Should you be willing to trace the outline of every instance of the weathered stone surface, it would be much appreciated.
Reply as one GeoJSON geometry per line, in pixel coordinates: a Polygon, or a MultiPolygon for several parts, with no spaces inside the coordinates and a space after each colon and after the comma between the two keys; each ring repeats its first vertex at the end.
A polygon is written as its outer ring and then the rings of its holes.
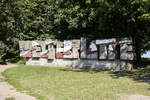
{"type": "Polygon", "coordinates": [[[55,59],[55,53],[56,55],[55,49],[56,48],[49,48],[48,59],[55,59]]]}
{"type": "Polygon", "coordinates": [[[26,53],[26,51],[30,51],[31,55],[32,58],[33,56],[33,59],[29,59],[27,62],[27,64],[32,65],[38,65],[65,66],[73,66],[73,68],[84,68],[103,69],[108,69],[119,70],[124,68],[125,64],[128,61],[120,61],[123,60],[131,60],[131,62],[134,58],[134,54],[133,49],[132,40],[127,38],[123,38],[119,40],[120,39],[115,39],[115,43],[113,42],[114,43],[110,42],[114,39],[106,39],[98,41],[97,40],[98,45],[97,43],[96,45],[96,40],[92,40],[88,46],[86,38],[81,38],[81,40],[67,40],[63,42],[61,41],[54,42],[57,40],[38,41],[21,41],[19,43],[21,54],[24,53],[26,53]],[[115,47],[116,43],[117,44],[119,43],[120,46],[117,46],[117,50],[115,47]],[[33,42],[34,42],[35,46],[34,47],[32,46],[33,42]],[[118,51],[119,49],[120,51],[120,52],[118,51]],[[37,58],[39,59],[34,59],[37,58]],[[71,46],[70,44],[71,42],[71,46]]]}
{"type": "Polygon", "coordinates": [[[36,52],[36,50],[35,50],[33,51],[32,52],[32,57],[37,58],[35,57],[40,57],[41,55],[40,56],[41,52],[36,52]]]}
{"type": "Polygon", "coordinates": [[[63,46],[63,42],[59,41],[57,41],[56,48],[62,48],[63,46]]]}
{"type": "Polygon", "coordinates": [[[72,40],[72,58],[79,58],[80,56],[79,49],[80,51],[80,40],[72,40]]]}
{"type": "Polygon", "coordinates": [[[133,51],[133,46],[132,45],[122,44],[120,46],[120,59],[125,60],[134,60],[134,55],[132,51],[133,51]]]}
{"type": "Polygon", "coordinates": [[[107,59],[107,45],[100,45],[99,55],[99,59],[107,59]]]}
{"type": "Polygon", "coordinates": [[[42,50],[41,46],[39,46],[35,47],[36,50],[34,51],[38,52],[42,52],[42,50]]]}
{"type": "Polygon", "coordinates": [[[133,45],[128,45],[128,47],[127,51],[129,51],[129,52],[133,51],[133,45]]]}
{"type": "Polygon", "coordinates": [[[133,44],[132,38],[121,38],[120,41],[120,43],[133,44]]]}
{"type": "Polygon", "coordinates": [[[24,46],[24,50],[31,50],[32,48],[32,46],[31,41],[25,41],[24,45],[25,44],[24,46]]]}
{"type": "Polygon", "coordinates": [[[67,59],[68,58],[72,59],[70,58],[73,58],[72,55],[65,55],[62,57],[67,59]]]}
{"type": "Polygon", "coordinates": [[[80,40],[72,40],[72,47],[76,48],[80,48],[80,40]]]}
{"type": "Polygon", "coordinates": [[[120,47],[120,52],[123,53],[124,53],[128,51],[128,45],[126,44],[121,44],[120,47]]]}
{"type": "Polygon", "coordinates": [[[24,49],[25,41],[19,41],[19,48],[22,52],[24,49]]]}
{"type": "Polygon", "coordinates": [[[87,48],[86,43],[86,39],[85,38],[81,38],[81,46],[80,51],[81,49],[81,55],[80,53],[81,57],[82,58],[86,58],[86,52],[87,48]]]}
{"type": "Polygon", "coordinates": [[[125,60],[134,60],[134,56],[133,53],[122,53],[121,52],[120,59],[125,60]]]}
{"type": "Polygon", "coordinates": [[[19,41],[19,47],[21,51],[25,50],[23,51],[32,50],[32,45],[31,41],[19,41]]]}
{"type": "Polygon", "coordinates": [[[116,56],[115,51],[112,51],[108,50],[108,59],[112,60],[116,59],[116,56]]]}
{"type": "Polygon", "coordinates": [[[126,63],[125,61],[107,61],[91,60],[79,60],[63,59],[48,60],[45,58],[40,58],[36,60],[31,59],[33,58],[28,58],[27,63],[26,61],[26,65],[36,65],[51,66],[66,66],[79,69],[87,68],[99,70],[100,69],[120,70],[124,69],[124,67],[126,63]]]}
{"type": "Polygon", "coordinates": [[[38,41],[38,42],[42,49],[42,52],[45,52],[46,50],[46,45],[44,41],[38,41]]]}
{"type": "Polygon", "coordinates": [[[80,57],[79,52],[79,48],[73,48],[72,51],[72,58],[79,58],[80,57]]]}
{"type": "Polygon", "coordinates": [[[87,54],[87,58],[90,59],[98,59],[98,53],[96,51],[95,53],[89,54],[87,54]]]}

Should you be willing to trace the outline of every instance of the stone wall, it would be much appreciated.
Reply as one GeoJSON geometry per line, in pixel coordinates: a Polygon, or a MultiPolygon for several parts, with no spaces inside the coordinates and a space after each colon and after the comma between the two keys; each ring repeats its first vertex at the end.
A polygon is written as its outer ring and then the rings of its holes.
{"type": "Polygon", "coordinates": [[[57,66],[62,67],[62,66],[65,67],[69,67],[75,69],[97,69],[95,70],[104,69],[102,70],[106,69],[117,70],[121,70],[125,69],[126,61],[118,61],[120,60],[116,61],[118,60],[114,61],[107,61],[91,60],[80,60],[82,59],[78,60],[65,59],[61,59],[49,60],[45,58],[37,58],[39,59],[35,58],[37,59],[33,58],[27,58],[26,66],[27,65],[37,65],[46,66],[59,67],[57,66]]]}
{"type": "Polygon", "coordinates": [[[25,57],[27,59],[26,64],[27,65],[36,65],[55,66],[67,66],[73,68],[83,68],[102,69],[110,69],[119,70],[124,69],[128,62],[132,64],[135,59],[135,55],[133,46],[133,42],[131,38],[122,38],[102,39],[98,39],[94,40],[83,38],[79,39],[81,40],[68,40],[60,41],[56,40],[36,41],[21,41],[19,42],[20,48],[21,53],[20,54],[21,57],[25,57]]]}

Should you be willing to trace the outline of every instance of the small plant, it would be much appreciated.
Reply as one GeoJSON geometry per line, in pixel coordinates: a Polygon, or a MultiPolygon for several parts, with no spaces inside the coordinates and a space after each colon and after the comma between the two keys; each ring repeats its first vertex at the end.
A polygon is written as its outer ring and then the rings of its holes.
{"type": "Polygon", "coordinates": [[[0,82],[3,82],[5,80],[2,78],[0,78],[0,82]]]}
{"type": "Polygon", "coordinates": [[[6,100],[17,100],[15,98],[11,97],[9,98],[4,99],[6,100]]]}
{"type": "Polygon", "coordinates": [[[26,60],[27,59],[23,58],[21,59],[16,63],[19,64],[25,64],[26,60]]]}

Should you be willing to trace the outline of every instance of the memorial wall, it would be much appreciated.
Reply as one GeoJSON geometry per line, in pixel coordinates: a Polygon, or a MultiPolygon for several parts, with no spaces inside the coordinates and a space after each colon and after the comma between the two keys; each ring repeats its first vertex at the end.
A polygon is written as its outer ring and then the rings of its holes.
{"type": "Polygon", "coordinates": [[[71,40],[67,40],[61,41],[57,40],[33,41],[19,41],[20,51],[20,56],[26,58],[26,65],[36,65],[55,66],[66,66],[72,68],[83,68],[102,69],[109,69],[120,70],[125,68],[128,63],[132,64],[135,59],[135,55],[134,51],[132,38],[122,38],[102,39],[98,39],[94,40],[83,38],[79,39],[71,40]]]}

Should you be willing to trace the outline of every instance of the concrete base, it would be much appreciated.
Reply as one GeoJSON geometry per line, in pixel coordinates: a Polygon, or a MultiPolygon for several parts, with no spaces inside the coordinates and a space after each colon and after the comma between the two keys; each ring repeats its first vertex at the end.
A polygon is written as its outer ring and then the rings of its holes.
{"type": "Polygon", "coordinates": [[[50,66],[62,66],[78,69],[86,69],[86,68],[99,70],[100,69],[106,69],[117,70],[121,70],[125,69],[126,63],[126,61],[118,61],[120,60],[112,61],[106,61],[94,60],[90,60],[74,59],[75,60],[71,59],[61,59],[49,60],[46,58],[27,58],[26,65],[35,65],[50,66]]]}

